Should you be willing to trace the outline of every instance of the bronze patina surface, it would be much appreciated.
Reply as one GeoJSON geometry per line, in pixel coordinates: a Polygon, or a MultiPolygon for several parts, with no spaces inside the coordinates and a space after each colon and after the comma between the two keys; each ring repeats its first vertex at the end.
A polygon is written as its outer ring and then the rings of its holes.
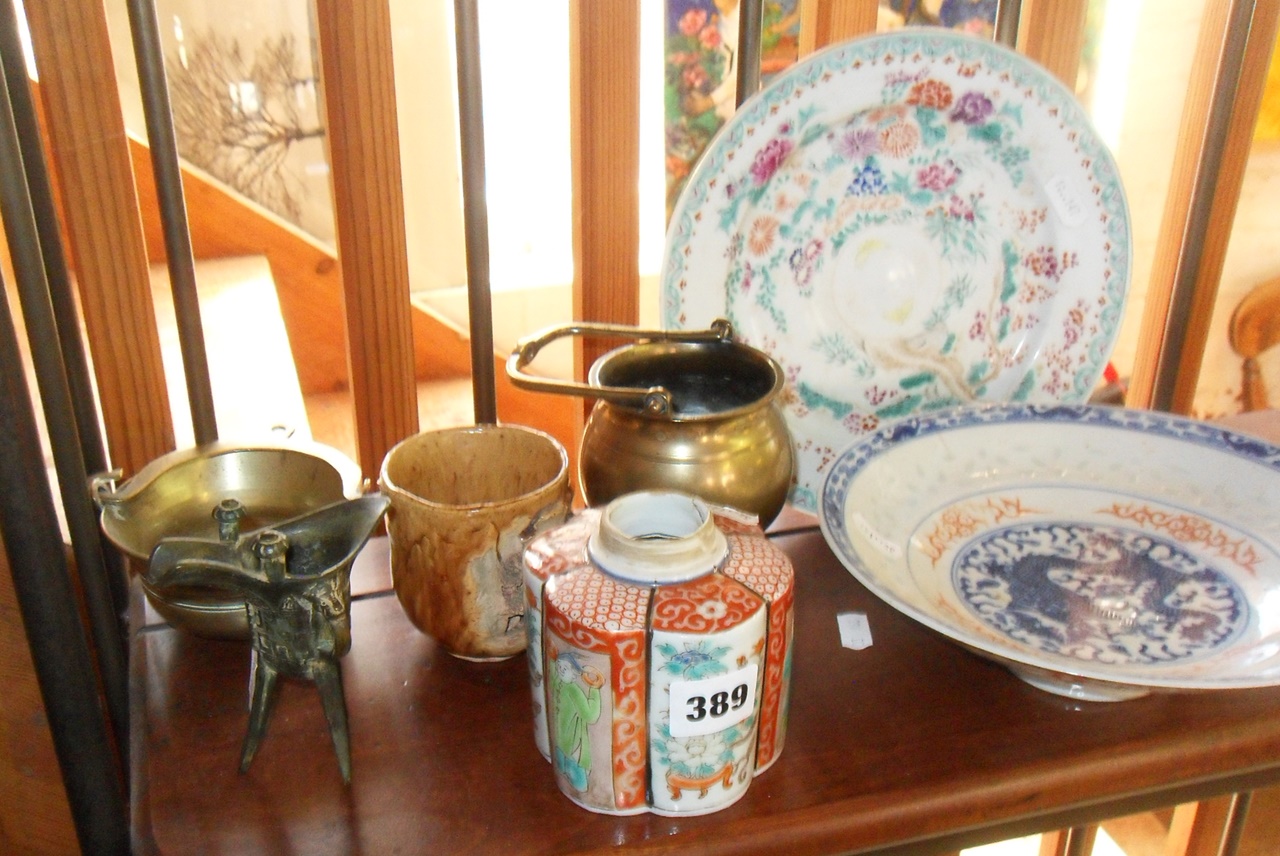
{"type": "MultiPolygon", "coordinates": [[[[241,532],[255,530],[360,494],[359,469],[339,452],[321,444],[290,440],[247,444],[219,441],[176,451],[152,461],[127,480],[117,483],[118,473],[99,474],[91,479],[90,487],[101,510],[100,525],[110,541],[126,555],[145,564],[162,537],[218,538],[228,522],[218,516],[221,503],[235,501],[240,509],[235,524],[241,532]]],[[[155,610],[173,625],[206,638],[248,639],[249,631],[243,598],[220,585],[183,585],[158,588],[144,581],[144,589],[155,610]]]]}
{"type": "MultiPolygon", "coordinates": [[[[350,782],[350,744],[340,662],[351,646],[350,591],[350,566],[384,514],[390,500],[379,493],[335,503],[305,515],[231,539],[165,538],[154,550],[144,580],[155,586],[184,585],[214,585],[229,589],[245,600],[251,633],[250,716],[240,762],[241,771],[247,770],[264,735],[280,675],[315,682],[320,694],[343,779],[350,782]]],[[[234,502],[220,505],[225,523],[236,516],[234,502]]]]}

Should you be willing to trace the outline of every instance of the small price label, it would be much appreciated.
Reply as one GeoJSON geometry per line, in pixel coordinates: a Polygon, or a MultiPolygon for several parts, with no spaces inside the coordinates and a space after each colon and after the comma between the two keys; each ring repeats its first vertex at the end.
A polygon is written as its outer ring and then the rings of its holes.
{"type": "Polygon", "coordinates": [[[670,731],[673,737],[688,737],[715,733],[747,719],[755,711],[758,665],[752,664],[734,672],[705,679],[689,681],[674,681],[670,687],[670,731]]]}
{"type": "Polygon", "coordinates": [[[1077,227],[1083,224],[1088,218],[1088,210],[1082,202],[1072,181],[1066,175],[1056,175],[1047,180],[1043,186],[1056,213],[1068,227],[1077,227]]]}
{"type": "Polygon", "coordinates": [[[869,623],[867,617],[864,613],[846,612],[837,615],[838,626],[842,646],[854,650],[862,650],[871,646],[872,640],[869,623]]]}

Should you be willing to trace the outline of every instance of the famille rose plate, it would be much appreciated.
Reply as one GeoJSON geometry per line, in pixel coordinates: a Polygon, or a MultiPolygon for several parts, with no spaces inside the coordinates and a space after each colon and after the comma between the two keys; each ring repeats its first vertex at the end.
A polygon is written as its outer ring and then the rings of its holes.
{"type": "Polygon", "coordinates": [[[769,354],[783,366],[789,382],[784,405],[797,450],[796,482],[788,500],[796,507],[815,512],[824,473],[840,448],[892,418],[973,402],[1078,402],[1087,398],[1104,370],[1120,324],[1130,273],[1131,232],[1127,204],[1114,161],[1070,91],[1033,62],[999,45],[942,29],[914,28],[859,39],[821,51],[792,67],[742,106],[710,144],[675,206],[668,230],[660,285],[662,324],[669,328],[706,328],[715,318],[729,318],[739,339],[769,354]]]}
{"type": "Polygon", "coordinates": [[[1157,690],[1233,688],[1280,684],[1280,446],[1204,423],[1152,412],[1079,405],[987,404],[907,417],[873,432],[844,451],[830,468],[822,490],[820,522],[826,541],[857,580],[896,609],[1047,691],[1086,700],[1121,700],[1157,690]]]}

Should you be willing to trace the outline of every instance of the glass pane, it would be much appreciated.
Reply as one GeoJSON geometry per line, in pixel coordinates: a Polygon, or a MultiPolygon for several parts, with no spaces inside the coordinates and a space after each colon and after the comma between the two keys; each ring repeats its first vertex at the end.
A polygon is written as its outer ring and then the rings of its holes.
{"type": "MultiPolygon", "coordinates": [[[[1194,413],[1207,419],[1238,413],[1246,406],[1242,398],[1244,379],[1244,355],[1253,353],[1253,345],[1238,349],[1232,346],[1230,332],[1236,311],[1246,297],[1256,298],[1275,287],[1267,285],[1280,276],[1280,261],[1276,255],[1275,238],[1280,232],[1280,212],[1274,203],[1280,184],[1280,67],[1274,49],[1246,167],[1193,402],[1194,413]]],[[[1268,347],[1257,355],[1260,400],[1255,405],[1280,409],[1280,347],[1268,347]]],[[[1280,303],[1272,300],[1261,303],[1251,317],[1241,316],[1240,321],[1255,331],[1276,331],[1256,337],[1260,345],[1280,335],[1280,303]]]]}
{"type": "MultiPolygon", "coordinates": [[[[738,0],[666,0],[666,25],[664,29],[664,102],[667,187],[666,202],[669,215],[688,177],[711,138],[736,110],[736,59],[739,25],[738,0]]],[[[793,64],[797,56],[800,26],[799,0],[765,0],[763,11],[761,55],[761,85],[767,84],[770,76],[793,64]]]]}
{"type": "Polygon", "coordinates": [[[160,0],[157,7],[179,152],[187,162],[321,241],[332,242],[334,231],[324,127],[319,100],[319,69],[314,47],[310,4],[303,0],[279,0],[266,4],[250,0],[160,0]]]}
{"type": "Polygon", "coordinates": [[[989,38],[993,36],[998,0],[880,0],[878,31],[896,27],[922,25],[946,27],[989,38]]]}

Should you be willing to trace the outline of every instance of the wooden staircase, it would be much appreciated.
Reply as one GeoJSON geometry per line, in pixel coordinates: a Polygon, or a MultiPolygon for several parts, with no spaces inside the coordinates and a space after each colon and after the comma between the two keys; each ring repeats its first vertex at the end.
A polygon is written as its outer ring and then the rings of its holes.
{"type": "MultiPolygon", "coordinates": [[[[341,275],[334,250],[194,168],[184,165],[183,178],[193,253],[198,261],[260,256],[268,266],[303,397],[338,394],[350,388],[341,275]]],[[[469,333],[465,328],[435,311],[426,301],[414,298],[412,316],[416,379],[421,382],[467,377],[471,374],[469,333]]],[[[576,461],[577,433],[582,408],[580,399],[527,393],[512,386],[505,379],[505,353],[494,353],[499,419],[545,430],[561,441],[576,461]]],[[[165,244],[147,145],[130,137],[130,148],[149,260],[155,265],[165,262],[165,244]]]]}

